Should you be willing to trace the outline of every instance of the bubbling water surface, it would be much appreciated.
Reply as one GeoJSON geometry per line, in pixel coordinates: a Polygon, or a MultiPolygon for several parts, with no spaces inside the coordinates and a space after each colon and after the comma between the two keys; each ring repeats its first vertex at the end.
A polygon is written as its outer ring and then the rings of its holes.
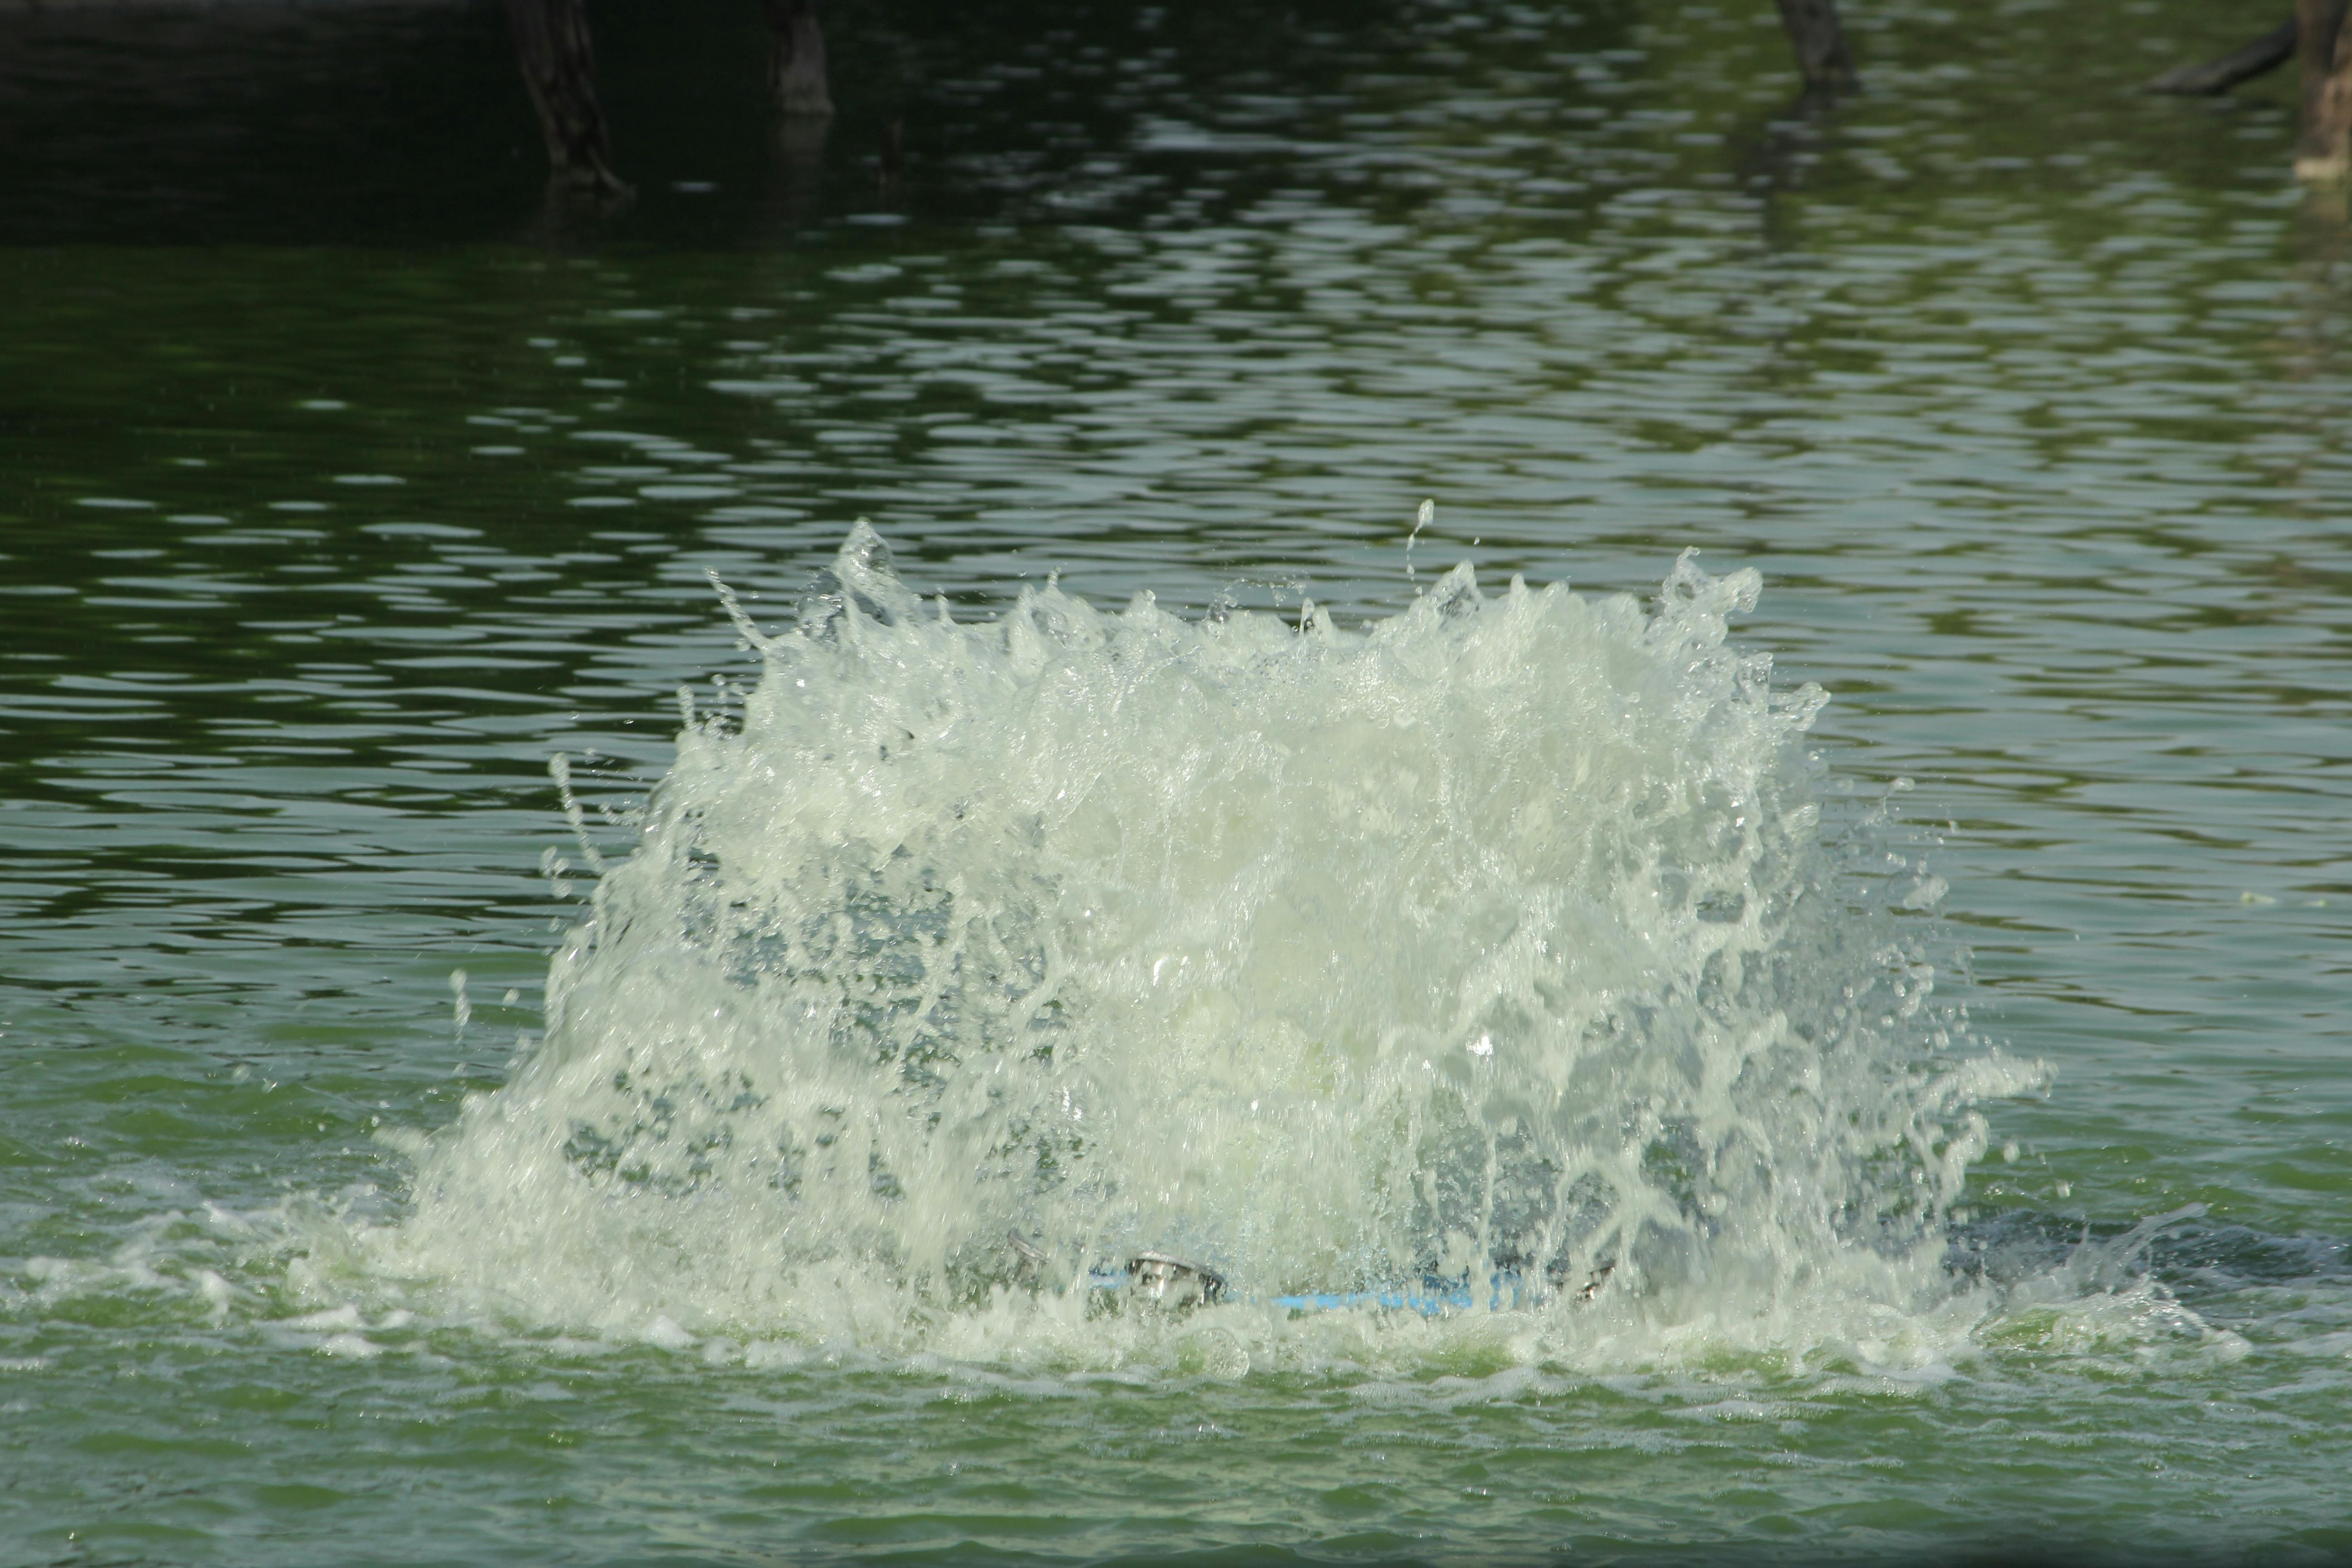
{"type": "Polygon", "coordinates": [[[1760,582],[1676,562],[1654,605],[1512,584],[1490,595],[1460,566],[1392,619],[1345,630],[1319,609],[1183,620],[1142,596],[1111,614],[1046,584],[993,620],[965,624],[901,584],[874,531],[860,523],[785,631],[762,632],[720,588],[762,671],[735,715],[685,711],[677,760],[553,966],[544,1041],[418,1154],[412,1211],[361,1237],[375,1266],[520,1320],[1004,1355],[1040,1343],[1083,1361],[1118,1333],[1086,1274],[1150,1247],[1193,1258],[1223,1274],[1235,1302],[1198,1315],[1283,1334],[1276,1295],[1511,1277],[1510,1310],[1382,1332],[1504,1338],[1506,1360],[1606,1342],[1638,1359],[1675,1338],[1761,1351],[1889,1340],[1954,1312],[1964,1288],[1946,1267],[1948,1210],[1989,1135],[1976,1101],[2034,1087],[2042,1068],[1970,1049],[1908,921],[1841,893],[1841,838],[1804,740],[1823,693],[1772,690],[1769,660],[1725,640],[1760,582]]]}

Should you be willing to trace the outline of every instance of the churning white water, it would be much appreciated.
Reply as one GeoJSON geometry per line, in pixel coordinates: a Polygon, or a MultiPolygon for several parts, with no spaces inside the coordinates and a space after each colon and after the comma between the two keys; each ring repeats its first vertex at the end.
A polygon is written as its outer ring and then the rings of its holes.
{"type": "Polygon", "coordinates": [[[377,1266],[530,1321],[964,1349],[1118,1330],[1087,1272],[1159,1248],[1219,1269],[1234,1301],[1196,1314],[1286,1333],[1273,1297],[1443,1280],[1517,1280],[1506,1314],[1528,1345],[1655,1345],[1676,1334],[1756,1349],[1827,1337],[1880,1343],[1948,1310],[1960,1289],[1945,1266],[1947,1210],[1988,1135],[1974,1101],[2032,1086],[2040,1069],[1970,1050],[1905,921],[1843,898],[1806,732],[1823,694],[1771,689],[1769,660],[1725,641],[1759,580],[1676,563],[1654,605],[1522,584],[1488,595],[1462,566],[1392,619],[1346,630],[1320,610],[1188,622],[1139,597],[1111,614],[1046,585],[994,620],[965,625],[904,586],[863,523],[791,628],[768,636],[735,611],[762,668],[735,721],[687,709],[675,765],[647,802],[635,853],[608,868],[551,973],[544,1042],[419,1154],[412,1212],[363,1239],[377,1266]]]}

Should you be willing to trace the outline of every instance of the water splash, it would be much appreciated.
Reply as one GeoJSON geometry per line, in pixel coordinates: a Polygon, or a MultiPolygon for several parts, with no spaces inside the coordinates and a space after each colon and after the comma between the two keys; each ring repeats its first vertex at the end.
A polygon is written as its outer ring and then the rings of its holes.
{"type": "Polygon", "coordinates": [[[551,970],[544,1043],[419,1154],[412,1213],[362,1239],[373,1265],[531,1320],[964,1346],[1003,1339],[1008,1311],[1064,1338],[1085,1331],[1084,1291],[1043,1289],[1145,1248],[1203,1259],[1243,1301],[1509,1271],[1528,1281],[1609,1279],[1598,1302],[1553,1290],[1511,1354],[1556,1340],[1577,1311],[1641,1341],[1696,1331],[1769,1347],[1831,1310],[1877,1324],[1936,1310],[1957,1289],[1944,1264],[1943,1215],[1989,1136],[1974,1102],[2033,1083],[2034,1067],[1939,1052],[1932,971],[1878,918],[1840,899],[1804,738],[1823,694],[1773,691],[1769,659],[1726,642],[1759,579],[1677,562],[1654,605],[1512,584],[1491,596],[1460,566],[1392,619],[1343,631],[1325,614],[1183,621],[1143,595],[1112,614],[1046,585],[993,621],[964,625],[899,582],[880,538],[861,523],[789,629],[772,635],[725,602],[763,668],[734,725],[682,701],[677,759],[551,970]]]}

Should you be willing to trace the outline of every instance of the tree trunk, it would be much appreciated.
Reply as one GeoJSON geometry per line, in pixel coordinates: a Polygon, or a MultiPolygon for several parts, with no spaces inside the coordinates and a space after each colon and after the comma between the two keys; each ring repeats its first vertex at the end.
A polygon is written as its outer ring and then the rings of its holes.
{"type": "Polygon", "coordinates": [[[560,181],[601,194],[620,195],[627,188],[611,171],[604,123],[594,92],[593,52],[582,0],[505,0],[519,63],[539,116],[554,176],[560,181]]]}
{"type": "Polygon", "coordinates": [[[2347,36],[2352,26],[2347,0],[2297,0],[2298,51],[2302,58],[2301,97],[2295,173],[2305,179],[2336,180],[2352,171],[2352,38],[2347,36]]]}
{"type": "Polygon", "coordinates": [[[772,36],[770,86],[778,110],[791,116],[829,116],[835,111],[828,89],[825,47],[814,0],[765,0],[772,36]]]}
{"type": "Polygon", "coordinates": [[[1810,88],[1835,89],[1856,86],[1856,78],[1834,0],[1779,0],[1779,5],[1802,76],[1810,88]]]}

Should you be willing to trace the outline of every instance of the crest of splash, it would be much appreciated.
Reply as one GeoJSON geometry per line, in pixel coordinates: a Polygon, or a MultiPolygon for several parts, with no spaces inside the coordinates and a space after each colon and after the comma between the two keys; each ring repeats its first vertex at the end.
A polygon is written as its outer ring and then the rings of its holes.
{"type": "Polygon", "coordinates": [[[2020,1088],[2023,1072],[1989,1058],[1929,1069],[1929,973],[1835,892],[1803,739],[1822,693],[1771,691],[1769,660],[1726,644],[1727,619],[1754,603],[1754,573],[1710,578],[1685,556],[1653,605],[1512,584],[1488,596],[1464,565],[1393,618],[1348,632],[1320,612],[1188,622],[1139,597],[1113,614],[1046,585],[993,621],[962,625],[900,584],[879,539],[861,523],[793,628],[767,637],[727,600],[763,668],[734,725],[686,709],[676,763],[552,969],[545,1042],[420,1154],[412,1214],[371,1239],[388,1265],[540,1321],[621,1325],[657,1313],[701,1330],[961,1342],[1005,1305],[1022,1263],[1006,1233],[1036,1238],[1058,1280],[1148,1247],[1201,1258],[1246,1297],[1513,1270],[1572,1285],[1613,1264],[1604,1308],[1654,1327],[1784,1323],[1808,1301],[1904,1315],[1945,1300],[1943,1212],[1986,1138],[1970,1100],[2020,1088]]]}

